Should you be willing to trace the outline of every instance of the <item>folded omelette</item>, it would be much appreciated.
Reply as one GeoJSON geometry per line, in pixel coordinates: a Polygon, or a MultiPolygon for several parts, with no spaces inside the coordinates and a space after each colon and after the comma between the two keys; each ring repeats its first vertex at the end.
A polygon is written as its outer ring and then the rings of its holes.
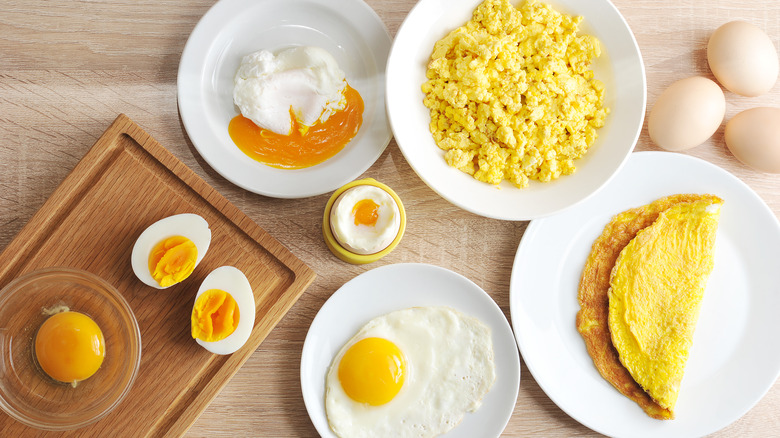
{"type": "Polygon", "coordinates": [[[666,197],[644,206],[626,211],[614,217],[594,243],[582,274],[578,296],[581,308],[577,316],[577,327],[600,374],[622,393],[640,405],[649,416],[659,419],[671,419],[690,346],[706,282],[713,265],[715,237],[722,200],[716,196],[683,194],[666,197]]]}

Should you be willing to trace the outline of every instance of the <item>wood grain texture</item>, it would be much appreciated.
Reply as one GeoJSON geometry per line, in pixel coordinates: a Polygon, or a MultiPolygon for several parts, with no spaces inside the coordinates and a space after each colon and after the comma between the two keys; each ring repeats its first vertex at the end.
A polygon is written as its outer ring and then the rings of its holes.
{"type": "MultiPolygon", "coordinates": [[[[116,410],[98,423],[64,434],[70,436],[115,435],[118,429],[126,436],[178,436],[184,433],[274,327],[314,278],[314,273],[278,242],[206,183],[124,115],[120,115],[40,209],[0,255],[0,285],[16,277],[37,268],[64,266],[86,270],[103,278],[118,289],[131,306],[140,326],[143,348],[140,370],[131,391],[116,410]],[[252,287],[256,304],[256,317],[247,345],[230,355],[212,355],[192,341],[190,333],[190,315],[196,289],[210,271],[224,265],[234,266],[243,271],[252,287]],[[181,213],[197,213],[206,219],[212,231],[211,245],[202,262],[188,279],[163,291],[149,288],[136,279],[130,267],[130,254],[135,240],[145,228],[159,219],[181,213]]],[[[5,436],[17,436],[34,432],[4,415],[0,415],[0,428],[5,436]]],[[[123,346],[109,344],[106,348],[108,353],[123,346]]],[[[78,311],[78,302],[70,306],[78,311]]]]}
{"type": "MultiPolygon", "coordinates": [[[[176,73],[182,48],[198,20],[213,4],[214,0],[164,1],[141,0],[133,1],[0,0],[0,225],[0,247],[4,249],[71,170],[119,112],[127,114],[195,172],[318,273],[318,277],[186,434],[195,437],[219,436],[316,437],[302,401],[299,374],[301,348],[310,323],[325,300],[346,281],[371,268],[397,262],[427,262],[464,274],[488,292],[509,318],[509,282],[514,254],[528,223],[499,221],[476,216],[453,206],[431,191],[410,168],[394,141],[363,177],[371,177],[392,187],[407,206],[408,226],[402,243],[387,257],[369,266],[349,266],[332,256],[321,239],[320,219],[329,194],[300,200],[273,199],[249,193],[227,182],[201,159],[182,128],[176,105],[176,73]]],[[[705,41],[716,27],[732,19],[746,19],[762,27],[780,48],[780,3],[773,0],[612,0],[633,30],[646,64],[649,110],[659,95],[673,81],[697,74],[712,77],[706,64],[705,41]]],[[[565,414],[543,393],[523,363],[519,398],[504,435],[515,437],[564,437],[597,435],[565,414]]],[[[776,216],[780,214],[780,175],[760,174],[738,163],[725,147],[722,127],[708,142],[686,153],[714,162],[742,179],[765,200],[776,216]]],[[[780,429],[780,385],[776,384],[764,398],[740,420],[715,435],[725,437],[772,436],[780,429]]],[[[394,35],[416,0],[367,0],[394,35]]],[[[769,93],[752,99],[727,93],[727,121],[739,111],[755,106],[780,106],[780,85],[769,93]]],[[[636,150],[656,150],[644,129],[636,150]]]]}

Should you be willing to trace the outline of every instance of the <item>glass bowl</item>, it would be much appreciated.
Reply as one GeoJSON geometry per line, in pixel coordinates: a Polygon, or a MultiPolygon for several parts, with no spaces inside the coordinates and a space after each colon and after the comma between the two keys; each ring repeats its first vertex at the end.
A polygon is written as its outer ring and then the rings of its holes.
{"type": "Polygon", "coordinates": [[[119,404],[129,391],[138,372],[141,354],[141,340],[139,327],[131,308],[119,292],[104,280],[88,272],[69,268],[47,268],[28,273],[12,281],[0,291],[0,408],[13,418],[31,427],[47,430],[65,430],[79,428],[101,419],[119,404]],[[62,306],[87,315],[99,325],[105,340],[105,358],[95,374],[74,386],[54,380],[43,372],[34,359],[33,342],[38,329],[48,317],[46,311],[62,306]]]}

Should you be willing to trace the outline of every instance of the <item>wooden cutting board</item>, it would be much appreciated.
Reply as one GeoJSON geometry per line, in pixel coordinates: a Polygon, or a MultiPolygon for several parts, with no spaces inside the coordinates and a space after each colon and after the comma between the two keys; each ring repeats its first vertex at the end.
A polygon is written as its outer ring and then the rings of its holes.
{"type": "Polygon", "coordinates": [[[67,266],[92,272],[115,286],[130,304],[138,321],[142,339],[142,360],[137,378],[129,394],[113,412],[101,420],[83,428],[63,433],[46,433],[28,428],[0,412],[0,436],[177,436],[183,434],[260,344],[316,276],[307,266],[176,158],[125,115],[120,115],[95,144],[29,222],[0,255],[0,288],[22,274],[42,267],[67,266]],[[190,313],[198,286],[210,271],[222,265],[233,265],[245,273],[254,290],[257,311],[254,328],[248,342],[234,354],[225,356],[213,355],[195,343],[190,337],[190,313]],[[130,265],[131,251],[136,238],[147,226],[164,217],[185,212],[200,214],[209,222],[212,233],[211,246],[201,263],[186,281],[162,291],[145,286],[135,276],[130,265]]]}

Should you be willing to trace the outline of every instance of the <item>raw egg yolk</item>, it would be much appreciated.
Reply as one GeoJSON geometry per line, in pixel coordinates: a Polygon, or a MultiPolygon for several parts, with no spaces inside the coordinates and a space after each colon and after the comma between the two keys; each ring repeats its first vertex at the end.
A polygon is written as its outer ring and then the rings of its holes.
{"type": "Polygon", "coordinates": [[[152,276],[162,287],[167,287],[182,281],[188,277],[194,269],[196,263],[198,252],[194,243],[189,239],[182,236],[174,236],[163,240],[156,245],[151,252],[149,258],[149,269],[152,276]]]}
{"type": "Polygon", "coordinates": [[[393,343],[385,339],[376,337],[371,337],[360,340],[350,347],[341,359],[338,370],[338,374],[341,385],[347,395],[356,402],[377,406],[385,404],[394,398],[403,386],[406,369],[406,360],[400,349],[393,343]]]}
{"type": "Polygon", "coordinates": [[[234,332],[239,322],[240,316],[239,309],[235,300],[229,293],[218,289],[211,289],[204,292],[196,301],[193,310],[191,319],[192,331],[192,337],[207,342],[215,342],[224,339],[234,332]]]}
{"type": "Polygon", "coordinates": [[[105,341],[101,330],[97,324],[88,316],[78,312],[68,311],[52,315],[40,326],[35,338],[35,356],[42,370],[53,379],[60,381],[74,384],[90,377],[101,367],[105,354],[105,341]]]}
{"type": "Polygon", "coordinates": [[[294,110],[290,109],[293,121],[293,126],[290,135],[283,135],[258,127],[248,118],[238,115],[231,120],[228,127],[228,133],[238,148],[251,158],[257,161],[273,167],[295,169],[310,167],[320,163],[334,156],[348,144],[357,133],[361,125],[364,106],[361,95],[348,84],[344,90],[345,108],[334,113],[324,122],[319,121],[310,127],[304,125],[295,117],[294,110]]]}
{"type": "Polygon", "coordinates": [[[353,208],[352,213],[354,217],[354,221],[355,225],[360,225],[373,226],[377,223],[379,206],[371,199],[363,199],[358,201],[353,208]]]}

